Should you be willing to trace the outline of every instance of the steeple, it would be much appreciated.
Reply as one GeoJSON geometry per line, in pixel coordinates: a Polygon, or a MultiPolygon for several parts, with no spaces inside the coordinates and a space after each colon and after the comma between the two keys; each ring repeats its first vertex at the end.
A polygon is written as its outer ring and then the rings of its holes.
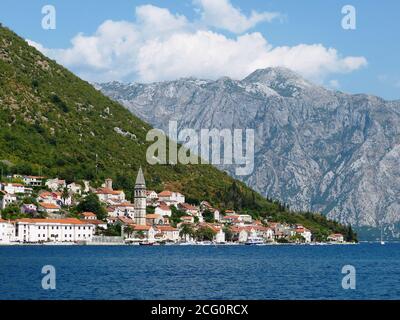
{"type": "Polygon", "coordinates": [[[141,166],[140,166],[137,176],[135,184],[137,186],[145,186],[145,181],[143,173],[141,166]]]}
{"type": "Polygon", "coordinates": [[[134,213],[135,219],[135,224],[140,225],[146,225],[146,188],[145,181],[142,169],[140,166],[137,176],[134,189],[134,199],[135,215],[134,213]]]}

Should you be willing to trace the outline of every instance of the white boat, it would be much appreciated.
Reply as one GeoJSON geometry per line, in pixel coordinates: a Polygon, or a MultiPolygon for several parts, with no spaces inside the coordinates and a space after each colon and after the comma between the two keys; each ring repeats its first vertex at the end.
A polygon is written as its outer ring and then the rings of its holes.
{"type": "Polygon", "coordinates": [[[245,245],[264,245],[265,243],[264,244],[264,239],[258,236],[252,235],[250,235],[245,243],[245,245]]]}
{"type": "Polygon", "coordinates": [[[195,245],[196,243],[192,241],[188,241],[186,242],[179,242],[178,245],[185,245],[183,246],[188,245],[195,245]]]}
{"type": "Polygon", "coordinates": [[[214,244],[210,241],[199,241],[195,243],[198,245],[210,245],[214,244]]]}
{"type": "Polygon", "coordinates": [[[383,245],[386,243],[383,241],[383,226],[381,226],[381,239],[380,244],[383,245]]]}

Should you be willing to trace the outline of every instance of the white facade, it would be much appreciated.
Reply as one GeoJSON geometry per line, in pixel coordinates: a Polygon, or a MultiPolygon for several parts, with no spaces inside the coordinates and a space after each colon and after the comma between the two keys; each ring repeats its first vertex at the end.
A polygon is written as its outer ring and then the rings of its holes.
{"type": "Polygon", "coordinates": [[[157,206],[155,209],[155,214],[158,214],[162,216],[171,216],[172,213],[170,208],[167,206],[157,206]]]}
{"type": "Polygon", "coordinates": [[[147,199],[152,200],[154,200],[158,198],[158,194],[154,191],[152,190],[150,190],[146,192],[146,195],[147,199]]]}
{"type": "Polygon", "coordinates": [[[224,243],[225,241],[225,232],[221,229],[220,229],[215,236],[215,242],[218,243],[224,243]]]}
{"type": "Polygon", "coordinates": [[[301,234],[307,243],[311,242],[312,234],[309,230],[305,229],[307,230],[303,230],[305,231],[301,234]]]}
{"type": "Polygon", "coordinates": [[[101,202],[113,204],[118,203],[125,201],[125,193],[121,190],[112,190],[104,188],[96,190],[96,193],[99,198],[101,202]]]}
{"type": "Polygon", "coordinates": [[[82,193],[82,189],[81,185],[77,184],[73,182],[73,183],[68,184],[67,187],[68,191],[74,194],[80,194],[82,193]]]}
{"type": "Polygon", "coordinates": [[[66,184],[65,180],[61,180],[57,178],[53,179],[50,179],[46,181],[45,185],[50,189],[53,191],[61,190],[65,188],[66,188],[66,184]]]}
{"type": "Polygon", "coordinates": [[[61,208],[56,204],[50,203],[46,203],[42,202],[38,204],[38,211],[41,212],[45,212],[51,214],[51,213],[55,213],[59,212],[61,208]]]}
{"type": "Polygon", "coordinates": [[[23,182],[27,185],[32,187],[37,186],[41,186],[44,177],[40,176],[24,176],[23,178],[23,182]]]}
{"type": "Polygon", "coordinates": [[[9,244],[14,238],[14,234],[15,230],[13,224],[5,220],[1,219],[0,220],[0,244],[9,244]]]}
{"type": "Polygon", "coordinates": [[[215,210],[214,213],[214,220],[218,222],[219,220],[220,222],[220,214],[219,210],[215,210]]]}
{"type": "Polygon", "coordinates": [[[23,243],[52,242],[67,242],[90,241],[92,240],[93,230],[94,226],[87,222],[72,218],[68,219],[21,219],[16,221],[15,232],[15,241],[23,243]]]}
{"type": "Polygon", "coordinates": [[[17,201],[17,196],[14,194],[6,193],[5,191],[1,191],[0,194],[0,208],[1,210],[6,208],[9,205],[17,201]]]}
{"type": "Polygon", "coordinates": [[[135,212],[134,204],[126,202],[128,203],[124,203],[111,206],[108,209],[108,216],[113,217],[121,217],[126,216],[124,217],[129,217],[132,219],[134,218],[135,212]]]}
{"type": "Polygon", "coordinates": [[[252,217],[250,215],[246,214],[240,214],[239,217],[239,221],[247,223],[252,223],[252,217]]]}
{"type": "Polygon", "coordinates": [[[162,192],[158,194],[158,201],[160,202],[164,202],[168,205],[177,205],[183,203],[185,203],[185,196],[178,192],[173,192],[169,191],[165,190],[167,191],[162,191],[162,192]]]}
{"type": "Polygon", "coordinates": [[[163,240],[172,241],[172,242],[176,242],[180,240],[179,234],[179,230],[176,228],[169,226],[157,226],[158,231],[160,231],[163,235],[163,240]]]}
{"type": "Polygon", "coordinates": [[[243,229],[239,232],[238,241],[242,243],[243,243],[247,241],[248,237],[248,232],[244,229],[243,229]]]}
{"type": "Polygon", "coordinates": [[[24,194],[25,192],[25,186],[21,184],[15,183],[1,183],[1,190],[11,194],[24,194]]]}

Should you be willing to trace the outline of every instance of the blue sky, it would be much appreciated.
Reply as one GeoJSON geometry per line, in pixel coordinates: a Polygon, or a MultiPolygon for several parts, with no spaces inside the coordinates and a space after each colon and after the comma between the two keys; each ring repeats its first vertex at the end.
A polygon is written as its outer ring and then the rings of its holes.
{"type": "Polygon", "coordinates": [[[0,7],[0,21],[34,44],[45,53],[89,81],[107,81],[112,80],[149,82],[189,76],[208,78],[217,78],[224,75],[239,79],[254,68],[283,64],[294,69],[309,79],[346,92],[375,94],[388,99],[400,99],[400,65],[398,61],[400,45],[399,37],[400,23],[400,2],[395,0],[378,1],[374,0],[327,1],[313,0],[302,1],[284,0],[214,0],[213,4],[208,0],[170,1],[148,1],[119,0],[115,1],[75,0],[2,0],[0,7]],[[341,8],[349,3],[356,8],[357,30],[344,30],[341,26],[341,8]],[[43,30],[41,24],[42,16],[41,9],[46,4],[55,5],[57,26],[55,30],[43,30]],[[260,21],[251,19],[252,11],[256,11],[260,21]],[[70,43],[75,38],[75,45],[70,43]]]}

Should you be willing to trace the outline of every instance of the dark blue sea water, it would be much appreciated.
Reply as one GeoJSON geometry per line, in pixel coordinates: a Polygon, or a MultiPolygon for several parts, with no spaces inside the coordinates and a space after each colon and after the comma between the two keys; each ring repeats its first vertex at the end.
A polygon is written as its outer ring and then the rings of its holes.
{"type": "Polygon", "coordinates": [[[0,247],[0,299],[400,299],[400,244],[361,244],[345,246],[267,246],[256,247],[238,246],[156,246],[152,247],[134,246],[113,246],[107,247],[85,246],[22,246],[0,247]],[[44,290],[41,285],[43,265],[53,265],[56,269],[56,290],[44,290]],[[343,290],[341,283],[344,276],[341,272],[343,265],[353,265],[356,269],[356,290],[343,290]]]}

